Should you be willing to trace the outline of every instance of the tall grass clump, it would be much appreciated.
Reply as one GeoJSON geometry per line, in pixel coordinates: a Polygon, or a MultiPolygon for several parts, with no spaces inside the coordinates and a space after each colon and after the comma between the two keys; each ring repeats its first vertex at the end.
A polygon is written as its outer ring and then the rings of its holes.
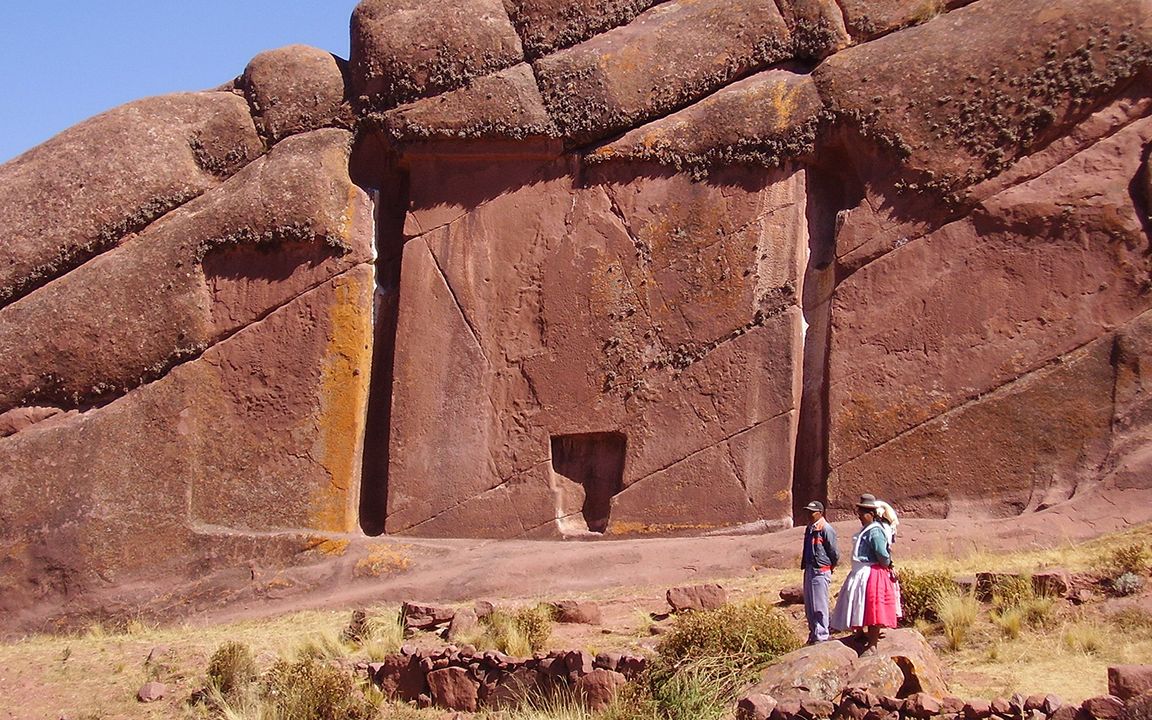
{"type": "Polygon", "coordinates": [[[979,602],[972,593],[961,593],[954,590],[940,595],[937,602],[937,616],[941,625],[948,649],[955,651],[961,649],[965,644],[979,616],[981,607],[979,602]]]}
{"type": "Polygon", "coordinates": [[[668,663],[673,665],[681,661],[711,657],[724,657],[736,665],[751,666],[764,664],[781,655],[800,647],[801,643],[784,616],[775,608],[763,601],[754,601],[742,604],[729,604],[715,610],[686,613],[677,616],[671,629],[657,647],[657,652],[668,663]]]}
{"type": "Polygon", "coordinates": [[[944,594],[955,593],[956,585],[952,577],[946,573],[937,571],[918,572],[902,569],[899,574],[899,583],[905,623],[915,624],[919,621],[938,621],[938,610],[940,599],[944,594]]]}
{"type": "Polygon", "coordinates": [[[351,623],[342,631],[341,640],[345,643],[359,649],[360,653],[372,661],[379,661],[391,654],[398,652],[404,641],[404,628],[403,619],[397,614],[390,613],[369,615],[363,611],[355,611],[351,623]]]}
{"type": "Polygon", "coordinates": [[[257,677],[257,668],[254,656],[249,646],[241,642],[229,641],[220,646],[210,658],[206,673],[209,688],[216,691],[225,698],[236,695],[240,690],[253,683],[257,677]]]}
{"type": "Polygon", "coordinates": [[[652,717],[651,711],[655,710],[654,715],[662,720],[723,720],[729,717],[740,692],[755,680],[756,674],[750,667],[741,667],[725,656],[704,656],[682,661],[676,665],[658,667],[650,674],[649,687],[651,706],[647,714],[643,703],[634,706],[640,714],[631,717],[652,717]]]}
{"type": "Polygon", "coordinates": [[[1033,585],[1032,578],[1027,575],[1006,575],[994,577],[989,589],[993,606],[999,610],[1022,607],[1037,597],[1033,585]]]}
{"type": "Polygon", "coordinates": [[[1062,641],[1065,648],[1073,652],[1089,655],[1097,655],[1103,651],[1107,644],[1107,631],[1097,623],[1084,621],[1069,624],[1065,627],[1062,634],[1062,641]]]}
{"type": "Polygon", "coordinates": [[[512,656],[521,657],[530,655],[535,651],[544,649],[551,635],[553,619],[552,609],[543,603],[532,607],[526,607],[513,612],[497,609],[481,619],[477,629],[461,640],[482,649],[495,649],[512,656]]]}
{"type": "Polygon", "coordinates": [[[1001,610],[991,612],[990,619],[995,626],[999,628],[1005,637],[1014,640],[1019,638],[1025,626],[1025,613],[1023,609],[1019,608],[1008,608],[1001,610]]]}

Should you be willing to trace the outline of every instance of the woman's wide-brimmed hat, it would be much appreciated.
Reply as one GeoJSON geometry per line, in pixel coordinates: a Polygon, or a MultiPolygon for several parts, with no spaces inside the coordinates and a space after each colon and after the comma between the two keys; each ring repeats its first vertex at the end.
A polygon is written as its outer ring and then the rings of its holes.
{"type": "Polygon", "coordinates": [[[859,501],[856,505],[857,510],[868,510],[875,511],[880,507],[874,495],[870,494],[862,494],[859,501]]]}

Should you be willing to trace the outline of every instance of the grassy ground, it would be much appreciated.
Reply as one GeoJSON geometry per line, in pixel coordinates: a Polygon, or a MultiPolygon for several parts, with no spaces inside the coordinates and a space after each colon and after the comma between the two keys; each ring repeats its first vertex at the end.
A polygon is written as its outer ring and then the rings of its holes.
{"type": "MultiPolygon", "coordinates": [[[[338,636],[350,619],[350,611],[297,613],[275,619],[202,627],[153,628],[135,624],[114,632],[97,627],[79,635],[29,638],[0,647],[0,718],[66,718],[73,720],[112,718],[191,718],[207,716],[186,703],[192,693],[203,686],[209,658],[226,641],[240,641],[252,648],[260,668],[267,668],[278,658],[345,656],[353,660],[371,660],[396,649],[401,639],[391,628],[382,628],[376,640],[356,648],[341,643],[338,636]],[[155,678],[169,685],[169,697],[155,704],[139,704],[134,696],[142,684],[155,678]]],[[[953,692],[960,697],[991,697],[1014,693],[1053,692],[1070,702],[1106,692],[1106,669],[1110,664],[1143,662],[1152,657],[1152,606],[1146,585],[1140,610],[1129,610],[1123,622],[1115,619],[1121,605],[1103,598],[1076,608],[1063,602],[1056,604],[1042,626],[1020,628],[1016,638],[995,623],[994,609],[984,604],[956,647],[949,650],[944,623],[922,624],[941,656],[953,692]]],[[[582,598],[599,601],[605,618],[601,626],[555,625],[550,642],[551,647],[582,647],[595,651],[618,649],[652,651],[656,644],[650,614],[663,609],[663,588],[620,588],[582,598]]],[[[987,570],[1029,573],[1056,566],[1075,572],[1104,570],[1115,547],[1141,543],[1152,548],[1152,526],[1143,526],[1118,535],[1055,550],[999,555],[923,558],[900,564],[904,568],[963,576],[987,570]]],[[[720,581],[738,603],[764,597],[774,602],[781,588],[799,583],[800,571],[766,570],[744,578],[720,581]]],[[[579,709],[554,707],[543,711],[526,710],[512,719],[585,717],[579,709]]],[[[384,717],[439,718],[443,713],[390,708],[384,717]]],[[[799,633],[804,629],[799,608],[785,608],[787,619],[799,633]]],[[[522,598],[507,605],[531,606],[543,598],[522,598]]],[[[395,614],[396,606],[373,609],[380,615],[395,614]]],[[[430,635],[420,641],[431,645],[443,643],[430,635]]]]}

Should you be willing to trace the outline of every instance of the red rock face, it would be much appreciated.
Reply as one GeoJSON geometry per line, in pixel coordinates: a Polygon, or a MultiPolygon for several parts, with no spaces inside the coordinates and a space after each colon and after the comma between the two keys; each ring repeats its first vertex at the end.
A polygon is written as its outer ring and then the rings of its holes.
{"type": "Polygon", "coordinates": [[[0,387],[0,542],[0,609],[133,580],[188,575],[256,557],[288,564],[308,533],[351,532],[490,538],[629,537],[787,524],[797,506],[818,497],[842,514],[861,491],[879,494],[906,514],[939,517],[1009,516],[1071,501],[1090,490],[1147,488],[1152,466],[1152,418],[1142,365],[1151,336],[1152,17],[1140,0],[982,0],[978,2],[535,0],[440,2],[364,0],[353,15],[350,60],[296,45],[257,55],[232,87],[141,101],[91,119],[0,168],[0,353],[7,373],[0,387]]]}
{"type": "Polygon", "coordinates": [[[805,243],[802,173],[733,171],[715,184],[703,184],[647,166],[618,166],[586,172],[582,187],[573,182],[580,168],[573,159],[519,161],[509,172],[510,187],[474,210],[440,216],[459,191],[441,183],[420,184],[418,176],[470,175],[469,162],[433,157],[414,167],[407,230],[417,234],[404,244],[393,392],[386,530],[437,535],[463,531],[497,535],[544,534],[596,531],[620,534],[701,529],[787,517],[801,332],[796,293],[805,243]],[[593,521],[580,509],[601,491],[611,509],[593,521]],[[583,454],[600,468],[564,470],[570,458],[583,454]],[[493,503],[508,504],[517,511],[493,513],[493,503]]]}

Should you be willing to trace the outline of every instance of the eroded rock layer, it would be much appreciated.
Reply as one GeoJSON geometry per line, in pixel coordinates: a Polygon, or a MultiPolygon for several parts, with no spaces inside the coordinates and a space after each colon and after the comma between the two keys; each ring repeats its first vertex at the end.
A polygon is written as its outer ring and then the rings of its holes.
{"type": "Polygon", "coordinates": [[[913,516],[1004,517],[1060,504],[1090,491],[1147,486],[1152,462],[1152,416],[1141,369],[1152,326],[1152,174],[1152,10],[1144,0],[977,0],[973,2],[514,0],[457,3],[363,0],[352,18],[349,61],[300,45],[264,52],[223,89],[143,100],[97,116],[0,167],[0,358],[0,450],[2,610],[165,575],[189,576],[244,557],[296,563],[311,534],[352,533],[505,538],[618,537],[783,526],[808,498],[827,498],[833,514],[848,512],[858,492],[876,492],[913,516]]]}

